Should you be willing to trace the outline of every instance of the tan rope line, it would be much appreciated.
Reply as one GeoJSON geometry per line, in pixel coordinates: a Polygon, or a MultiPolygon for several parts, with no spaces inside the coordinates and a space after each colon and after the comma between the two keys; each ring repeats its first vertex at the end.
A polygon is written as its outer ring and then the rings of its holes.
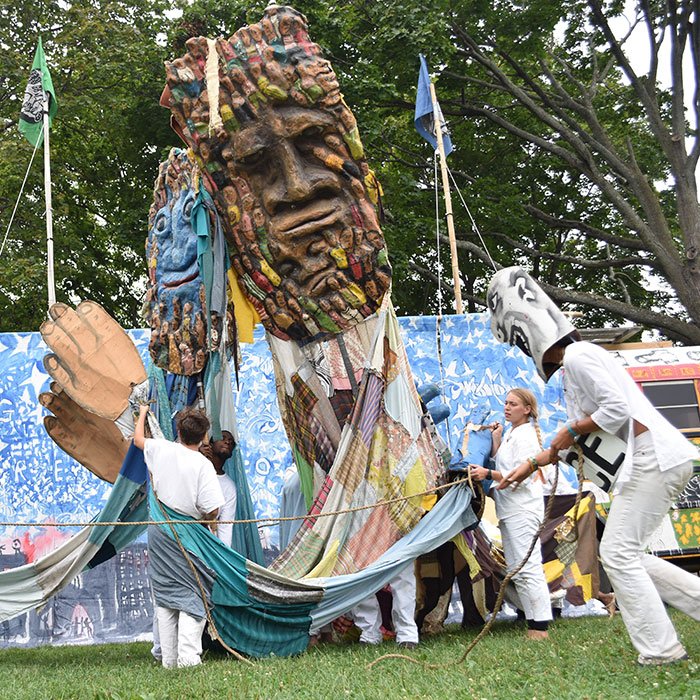
{"type": "MultiPolygon", "coordinates": [[[[213,639],[217,639],[224,649],[240,661],[242,661],[252,666],[255,664],[232,648],[222,639],[214,622],[209,604],[207,595],[198,572],[195,567],[188,552],[182,543],[172,521],[167,521],[170,527],[171,531],[187,562],[198,586],[208,623],[213,634],[213,639]]],[[[162,515],[165,515],[160,501],[154,488],[153,493],[158,507],[162,515]]],[[[151,484],[153,483],[151,478],[151,484]]]]}
{"type": "MultiPolygon", "coordinates": [[[[531,555],[547,522],[550,518],[554,503],[554,498],[550,495],[542,522],[534,536],[527,552],[517,567],[507,574],[502,581],[496,601],[490,618],[478,634],[471,642],[458,660],[449,663],[437,664],[428,663],[403,654],[385,654],[367,665],[368,670],[382,661],[393,658],[406,660],[430,670],[449,668],[463,663],[469,654],[476,646],[490,631],[496,621],[496,617],[502,606],[505,595],[507,585],[512,579],[523,567],[531,555]]],[[[574,508],[574,519],[576,526],[574,531],[576,539],[578,538],[578,512],[582,494],[583,472],[583,453],[578,443],[574,442],[578,457],[577,463],[578,487],[574,508]]],[[[555,465],[555,476],[552,491],[553,496],[557,488],[559,476],[558,461],[555,465]]]]}
{"type": "Polygon", "coordinates": [[[124,522],[120,521],[94,522],[51,523],[37,522],[0,522],[0,527],[14,526],[19,527],[109,527],[171,524],[175,523],[187,525],[194,524],[237,524],[268,523],[267,527],[273,526],[280,522],[287,521],[304,520],[327,517],[361,511],[408,500],[437,492],[459,484],[471,482],[471,478],[465,477],[464,478],[434,487],[421,492],[376,502],[377,503],[361,506],[357,506],[341,510],[294,516],[289,516],[273,518],[248,519],[236,520],[190,520],[186,521],[160,520],[134,521],[124,522]]]}

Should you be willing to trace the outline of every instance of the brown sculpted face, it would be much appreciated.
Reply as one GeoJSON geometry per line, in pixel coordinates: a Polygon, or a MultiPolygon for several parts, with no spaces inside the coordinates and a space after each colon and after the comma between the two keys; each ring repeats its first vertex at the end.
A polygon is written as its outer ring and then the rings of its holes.
{"type": "Polygon", "coordinates": [[[167,65],[168,85],[161,101],[172,109],[178,131],[196,153],[224,222],[234,269],[244,290],[256,307],[267,329],[280,337],[302,340],[342,331],[375,312],[390,285],[390,270],[384,239],[363,181],[364,153],[353,115],[344,103],[332,66],[319,56],[319,48],[309,40],[304,17],[290,8],[271,6],[260,23],[240,30],[228,40],[189,39],[187,55],[167,65]]]}

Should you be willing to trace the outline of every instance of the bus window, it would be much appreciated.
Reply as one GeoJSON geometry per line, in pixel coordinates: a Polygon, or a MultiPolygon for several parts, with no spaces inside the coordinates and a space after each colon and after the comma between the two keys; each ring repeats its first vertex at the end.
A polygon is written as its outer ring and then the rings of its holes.
{"type": "Polygon", "coordinates": [[[700,436],[700,412],[696,379],[685,380],[646,382],[641,383],[642,390],[661,414],[673,425],[689,437],[695,437],[700,436]]]}

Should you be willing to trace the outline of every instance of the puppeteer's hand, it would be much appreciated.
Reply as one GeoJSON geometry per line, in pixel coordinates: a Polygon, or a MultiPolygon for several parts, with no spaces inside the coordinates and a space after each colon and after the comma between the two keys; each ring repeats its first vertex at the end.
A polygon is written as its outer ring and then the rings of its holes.
{"type": "Polygon", "coordinates": [[[469,472],[472,478],[477,480],[482,481],[487,478],[489,470],[481,466],[474,464],[469,464],[469,472]]]}
{"type": "Polygon", "coordinates": [[[53,304],[49,310],[50,320],[44,322],[40,329],[43,339],[52,351],[44,357],[44,367],[48,373],[74,401],[87,411],[115,421],[128,407],[133,386],[143,383],[147,377],[143,363],[137,350],[130,338],[114,319],[97,303],[84,300],[75,310],[62,303],[53,304]]]}
{"type": "Polygon", "coordinates": [[[532,471],[532,465],[528,462],[524,462],[507,474],[501,481],[497,487],[497,490],[502,490],[510,487],[514,484],[517,489],[517,485],[530,475],[532,471]]]}
{"type": "Polygon", "coordinates": [[[500,440],[502,436],[503,432],[503,426],[500,422],[495,422],[489,425],[489,429],[491,430],[493,439],[501,441],[500,440]]]}
{"type": "Polygon", "coordinates": [[[213,456],[213,451],[210,443],[202,444],[199,448],[199,452],[204,455],[208,459],[213,462],[214,457],[213,456]]]}
{"type": "Polygon", "coordinates": [[[573,445],[574,440],[573,436],[566,426],[559,430],[551,442],[549,447],[550,453],[549,457],[551,463],[556,463],[558,460],[558,455],[560,451],[567,449],[573,445]]]}
{"type": "Polygon", "coordinates": [[[118,475],[129,444],[113,421],[101,417],[82,408],[67,395],[56,382],[52,382],[49,392],[40,393],[39,402],[55,415],[44,416],[44,425],[49,435],[60,448],[100,478],[110,483],[114,483],[118,475]]]}

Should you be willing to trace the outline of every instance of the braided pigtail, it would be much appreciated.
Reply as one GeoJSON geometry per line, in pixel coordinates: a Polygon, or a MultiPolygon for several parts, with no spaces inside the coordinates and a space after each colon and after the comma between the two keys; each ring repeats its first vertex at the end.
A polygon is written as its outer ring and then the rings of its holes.
{"type": "Polygon", "coordinates": [[[536,415],[532,417],[533,423],[537,437],[540,448],[544,450],[541,430],[537,416],[536,415]]]}

